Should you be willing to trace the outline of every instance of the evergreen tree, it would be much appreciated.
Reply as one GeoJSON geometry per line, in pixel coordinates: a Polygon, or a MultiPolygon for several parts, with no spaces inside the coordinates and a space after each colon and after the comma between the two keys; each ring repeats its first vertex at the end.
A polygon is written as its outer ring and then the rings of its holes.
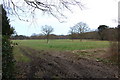
{"type": "Polygon", "coordinates": [[[6,78],[9,80],[12,79],[13,80],[14,76],[14,60],[12,51],[13,51],[10,40],[9,41],[10,36],[14,33],[14,28],[11,28],[9,22],[10,22],[7,16],[7,14],[3,7],[1,6],[3,5],[0,5],[2,8],[2,77],[3,79],[6,78]]]}
{"type": "Polygon", "coordinates": [[[14,28],[9,26],[11,25],[9,24],[10,20],[8,19],[7,14],[3,7],[2,8],[2,35],[10,37],[14,32],[14,28]]]}
{"type": "Polygon", "coordinates": [[[104,25],[100,25],[98,28],[98,33],[100,37],[101,40],[104,40],[105,34],[105,32],[104,34],[105,30],[109,28],[108,26],[104,25]]]}

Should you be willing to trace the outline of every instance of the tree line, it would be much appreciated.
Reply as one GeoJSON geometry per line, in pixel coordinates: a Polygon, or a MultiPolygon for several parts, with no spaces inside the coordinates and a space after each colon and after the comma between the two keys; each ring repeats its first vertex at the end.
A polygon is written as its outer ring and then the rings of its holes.
{"type": "Polygon", "coordinates": [[[11,36],[11,39],[21,39],[19,40],[28,39],[46,39],[48,44],[50,38],[51,39],[71,39],[73,41],[75,39],[80,39],[78,40],[82,41],[82,39],[89,39],[100,40],[104,40],[113,41],[117,40],[118,36],[118,32],[117,31],[118,27],[112,28],[108,27],[110,26],[105,25],[101,25],[94,31],[90,31],[90,29],[86,23],[80,22],[78,23],[74,26],[69,28],[71,29],[68,31],[70,33],[67,35],[59,35],[51,34],[54,30],[54,28],[50,26],[46,25],[41,27],[41,32],[44,34],[37,34],[33,33],[30,37],[22,35],[17,35],[11,36]]]}

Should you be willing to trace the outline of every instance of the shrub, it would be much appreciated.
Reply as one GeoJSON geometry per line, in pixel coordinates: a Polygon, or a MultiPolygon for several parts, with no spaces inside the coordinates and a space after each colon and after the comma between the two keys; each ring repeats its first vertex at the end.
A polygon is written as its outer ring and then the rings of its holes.
{"type": "Polygon", "coordinates": [[[118,42],[111,42],[110,45],[110,59],[115,62],[118,62],[118,42]]]}
{"type": "Polygon", "coordinates": [[[2,76],[4,78],[10,78],[8,79],[13,78],[14,78],[14,61],[15,61],[13,57],[12,50],[13,50],[10,44],[10,42],[6,36],[3,36],[2,39],[2,73],[3,71],[2,76]]]}

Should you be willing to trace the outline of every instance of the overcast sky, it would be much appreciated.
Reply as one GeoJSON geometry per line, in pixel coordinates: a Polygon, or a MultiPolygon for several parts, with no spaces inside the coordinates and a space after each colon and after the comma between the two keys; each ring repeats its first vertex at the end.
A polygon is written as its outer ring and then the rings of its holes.
{"type": "Polygon", "coordinates": [[[98,29],[96,28],[100,25],[107,25],[111,27],[116,27],[117,25],[117,23],[113,20],[118,18],[118,1],[120,0],[84,0],[84,3],[86,8],[82,10],[81,9],[77,7],[73,7],[72,9],[73,13],[68,12],[70,11],[65,11],[64,13],[67,17],[68,18],[64,21],[66,21],[65,23],[61,23],[55,18],[49,15],[44,15],[40,12],[38,10],[37,14],[38,13],[36,16],[38,17],[32,22],[34,23],[29,23],[22,21],[20,21],[20,20],[16,18],[10,17],[11,20],[15,20],[10,22],[12,23],[10,23],[15,29],[17,33],[17,34],[22,35],[30,36],[31,35],[34,33],[38,34],[41,33],[41,26],[48,25],[52,26],[54,29],[53,35],[54,34],[60,35],[63,34],[65,35],[68,34],[69,28],[73,26],[79,22],[84,22],[93,30],[98,29]]]}

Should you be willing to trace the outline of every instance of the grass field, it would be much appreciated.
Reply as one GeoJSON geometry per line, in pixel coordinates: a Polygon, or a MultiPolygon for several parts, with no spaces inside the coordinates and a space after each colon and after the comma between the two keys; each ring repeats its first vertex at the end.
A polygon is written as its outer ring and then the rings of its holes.
{"type": "Polygon", "coordinates": [[[80,50],[87,50],[87,52],[76,52],[74,53],[79,55],[77,56],[88,58],[93,58],[97,60],[97,59],[103,60],[105,63],[104,59],[100,58],[98,58],[100,56],[98,55],[101,55],[105,53],[104,50],[100,50],[100,49],[109,48],[110,44],[109,41],[103,41],[87,40],[83,40],[81,43],[80,40],[74,40],[74,41],[66,39],[67,40],[63,39],[59,40],[59,39],[57,40],[50,40],[49,43],[46,43],[46,40],[11,40],[15,43],[18,43],[18,46],[15,46],[14,49],[14,55],[16,60],[22,62],[20,61],[25,62],[29,62],[30,60],[27,56],[23,55],[23,51],[22,53],[21,50],[20,51],[19,46],[22,47],[27,47],[37,50],[44,50],[49,52],[50,50],[55,51],[67,51],[74,52],[75,49],[75,51],[80,50]],[[92,52],[88,50],[92,50],[92,49],[95,50],[99,50],[95,52],[93,51],[92,52]],[[98,57],[95,57],[97,56],[98,56],[98,57]]]}
{"type": "Polygon", "coordinates": [[[109,42],[107,41],[99,41],[87,40],[83,40],[81,43],[80,40],[76,40],[72,41],[68,39],[65,40],[65,39],[62,40],[50,40],[48,44],[47,45],[46,40],[13,40],[13,42],[18,43],[19,46],[25,46],[35,49],[40,50],[38,49],[45,50],[63,50],[61,51],[70,50],[84,50],[88,49],[101,48],[108,48],[109,46],[109,42]]]}

